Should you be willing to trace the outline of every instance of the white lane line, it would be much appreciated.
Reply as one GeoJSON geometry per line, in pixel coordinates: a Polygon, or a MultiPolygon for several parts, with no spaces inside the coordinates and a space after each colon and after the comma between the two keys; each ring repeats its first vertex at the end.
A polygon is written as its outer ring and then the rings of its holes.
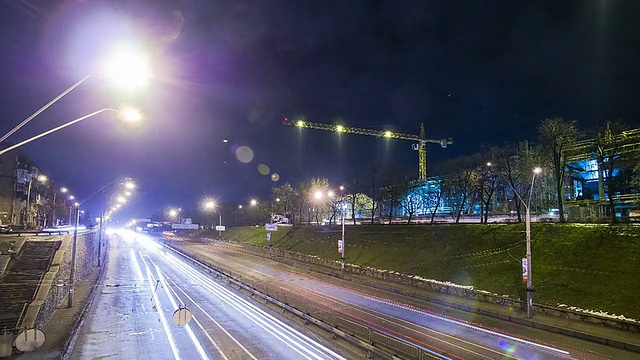
{"type": "MultiPolygon", "coordinates": [[[[179,286],[172,279],[168,277],[164,271],[165,275],[173,285],[176,288],[182,292],[187,298],[193,304],[197,307],[217,326],[240,348],[250,357],[254,360],[259,360],[248,350],[232,335],[219,323],[197,302],[192,298],[179,286]]],[[[193,318],[201,328],[205,334],[218,350],[223,357],[227,359],[224,353],[223,353],[215,342],[206,331],[202,325],[196,319],[195,315],[193,315],[193,318]]],[[[171,291],[175,291],[171,287],[171,291]]]]}
{"type": "MultiPolygon", "coordinates": [[[[179,290],[193,303],[208,317],[226,333],[237,345],[249,355],[252,359],[257,360],[254,356],[250,353],[234,338],[211,317],[202,307],[193,301],[193,299],[179,286],[170,278],[163,272],[165,275],[173,285],[175,287],[179,290]]],[[[192,318],[200,328],[204,334],[214,346],[220,355],[226,360],[229,360],[222,350],[212,337],[210,336],[208,332],[198,320],[194,314],[192,318]]],[[[171,287],[170,289],[178,299],[179,298],[177,294],[171,287]]]]}
{"type": "Polygon", "coordinates": [[[149,328],[150,331],[149,332],[151,336],[153,341],[155,341],[155,336],[153,335],[153,331],[154,332],[152,328],[149,328]]]}
{"type": "Polygon", "coordinates": [[[130,251],[132,261],[136,276],[135,279],[137,281],[144,281],[144,277],[141,270],[139,263],[137,260],[137,256],[132,248],[130,251]]]}
{"type": "Polygon", "coordinates": [[[203,287],[219,297],[227,304],[241,313],[251,320],[257,325],[281,341],[290,348],[306,358],[312,358],[321,359],[321,356],[331,356],[331,358],[344,359],[343,357],[333,351],[318,343],[296,330],[288,326],[278,319],[272,316],[258,307],[197,271],[172,255],[168,255],[167,259],[172,262],[175,266],[182,269],[186,275],[203,285],[203,287]]]}
{"type": "MultiPolygon", "coordinates": [[[[189,336],[197,350],[202,360],[209,360],[209,358],[203,349],[202,345],[196,337],[190,326],[191,325],[186,324],[185,328],[189,336]]],[[[168,285],[165,280],[163,275],[157,265],[155,263],[153,264],[159,279],[163,286],[162,287],[174,308],[174,309],[178,309],[178,305],[174,298],[168,289],[168,285]]],[[[152,260],[149,258],[151,262],[152,260]]]]}
{"type": "Polygon", "coordinates": [[[166,335],[173,354],[175,359],[179,360],[180,356],[173,336],[169,330],[167,322],[162,311],[161,306],[155,290],[154,292],[155,287],[153,281],[151,272],[145,261],[145,266],[148,280],[150,288],[152,292],[152,298],[156,306],[157,311],[160,317],[161,322],[164,331],[166,335]]]}

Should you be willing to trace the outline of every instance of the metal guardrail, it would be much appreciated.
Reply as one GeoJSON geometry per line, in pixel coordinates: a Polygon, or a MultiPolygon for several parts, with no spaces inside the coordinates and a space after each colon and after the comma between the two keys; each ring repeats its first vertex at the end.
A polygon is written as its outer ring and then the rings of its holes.
{"type": "Polygon", "coordinates": [[[60,235],[65,234],[69,234],[71,230],[58,230],[56,231],[23,231],[12,233],[18,235],[16,236],[29,235],[36,235],[34,236],[46,235],[50,236],[53,234],[60,235]]]}

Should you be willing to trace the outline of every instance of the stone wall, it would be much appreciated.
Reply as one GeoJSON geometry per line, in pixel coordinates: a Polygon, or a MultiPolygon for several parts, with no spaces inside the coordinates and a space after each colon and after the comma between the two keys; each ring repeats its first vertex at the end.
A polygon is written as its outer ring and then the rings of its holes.
{"type": "MultiPolygon", "coordinates": [[[[70,276],[73,234],[63,236],[61,247],[55,254],[48,272],[44,275],[42,283],[37,292],[34,301],[29,305],[21,327],[43,326],[57,308],[67,304],[62,304],[69,291],[68,285],[70,276]]],[[[76,282],[86,279],[92,269],[97,263],[97,253],[98,239],[97,232],[87,232],[82,234],[78,234],[77,240],[76,259],[76,269],[75,278],[76,282]]]]}

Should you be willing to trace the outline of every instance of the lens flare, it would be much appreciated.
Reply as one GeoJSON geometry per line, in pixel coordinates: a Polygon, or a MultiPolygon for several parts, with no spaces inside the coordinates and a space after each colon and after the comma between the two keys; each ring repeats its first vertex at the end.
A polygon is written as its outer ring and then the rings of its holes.
{"type": "Polygon", "coordinates": [[[258,165],[258,171],[263,175],[268,175],[270,171],[270,169],[267,165],[263,164],[259,164],[261,165],[258,165]]]}
{"type": "Polygon", "coordinates": [[[240,146],[236,151],[236,156],[239,161],[243,163],[248,163],[252,161],[254,156],[254,153],[252,149],[246,146],[240,146]]]}

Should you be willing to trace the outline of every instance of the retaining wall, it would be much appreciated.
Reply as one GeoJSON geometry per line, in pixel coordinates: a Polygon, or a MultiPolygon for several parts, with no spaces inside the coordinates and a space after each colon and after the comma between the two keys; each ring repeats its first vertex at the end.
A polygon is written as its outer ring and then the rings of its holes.
{"type": "MultiPolygon", "coordinates": [[[[28,307],[22,323],[22,328],[27,327],[42,327],[67,296],[71,265],[71,254],[73,238],[72,234],[63,236],[60,248],[55,254],[48,272],[44,276],[41,284],[37,292],[34,300],[28,307]]],[[[97,252],[98,240],[97,231],[78,234],[77,240],[76,257],[76,267],[75,278],[76,282],[86,279],[91,270],[97,263],[97,252]]]]}

